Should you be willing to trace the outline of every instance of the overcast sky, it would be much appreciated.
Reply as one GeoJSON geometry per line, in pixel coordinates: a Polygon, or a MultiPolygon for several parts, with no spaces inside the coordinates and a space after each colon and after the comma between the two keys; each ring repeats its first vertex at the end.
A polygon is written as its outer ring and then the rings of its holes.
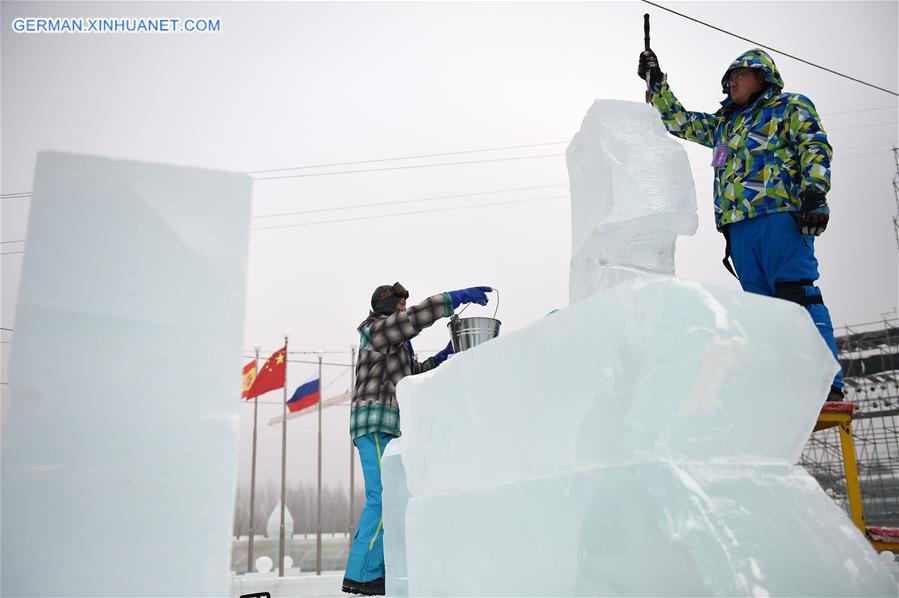
{"type": "MultiPolygon", "coordinates": [[[[652,15],[652,44],[675,92],[689,109],[713,112],[721,99],[720,79],[729,62],[753,45],[640,2],[552,3],[160,3],[2,2],[2,194],[30,191],[36,152],[47,149],[243,172],[536,144],[532,147],[259,174],[253,176],[317,175],[257,181],[254,185],[253,229],[251,238],[244,348],[278,349],[289,331],[291,351],[327,350],[326,362],[347,363],[374,286],[399,280],[411,291],[411,303],[439,292],[483,283],[500,289],[503,332],[520,328],[567,303],[571,226],[563,152],[595,98],[643,101],[643,85],[635,75],[644,11],[652,15]],[[24,34],[11,31],[12,19],[31,16],[220,18],[220,34],[24,34]],[[528,159],[324,175],[329,172],[522,157],[528,159]],[[266,217],[273,214],[314,210],[319,212],[266,217]]],[[[897,209],[891,182],[897,170],[890,147],[897,142],[897,97],[773,53],[789,91],[802,92],[815,102],[835,151],[830,227],[817,244],[824,297],[837,326],[894,317],[897,303],[897,245],[892,221],[897,209]]],[[[887,89],[897,90],[897,2],[664,3],[679,12],[887,89]]],[[[680,277],[729,288],[739,287],[721,265],[723,242],[712,219],[710,149],[685,143],[695,177],[700,226],[695,237],[679,239],[675,265],[680,277]]],[[[28,211],[28,197],[2,199],[2,328],[13,328],[21,258],[28,211]]],[[[326,410],[325,482],[342,485],[348,474],[347,407],[326,410]]],[[[314,481],[315,418],[306,417],[290,422],[290,479],[314,481]]],[[[264,478],[279,475],[280,428],[261,426],[259,449],[264,478]]],[[[415,341],[422,359],[448,342],[445,322],[439,322],[415,341]]],[[[346,367],[326,366],[324,372],[325,396],[344,392],[350,379],[346,367]]],[[[252,408],[243,405],[241,476],[248,476],[252,408]]],[[[279,412],[280,393],[269,393],[260,407],[261,423],[279,412]]],[[[291,363],[288,373],[290,389],[307,378],[314,366],[291,363]]],[[[6,363],[14,333],[2,332],[2,379],[7,380],[6,363]]],[[[492,315],[493,305],[468,312],[492,315]]]]}

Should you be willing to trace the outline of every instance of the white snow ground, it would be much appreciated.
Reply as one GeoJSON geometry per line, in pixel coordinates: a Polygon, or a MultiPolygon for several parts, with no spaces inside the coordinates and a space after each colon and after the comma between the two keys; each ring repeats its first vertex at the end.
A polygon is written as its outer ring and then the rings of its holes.
{"type": "Polygon", "coordinates": [[[299,575],[277,578],[277,571],[266,575],[259,574],[238,576],[232,578],[231,590],[230,594],[231,598],[238,598],[243,595],[259,592],[269,592],[273,598],[292,598],[301,596],[307,598],[333,598],[350,596],[341,591],[341,585],[344,571],[327,571],[318,576],[313,573],[304,573],[299,575]]]}

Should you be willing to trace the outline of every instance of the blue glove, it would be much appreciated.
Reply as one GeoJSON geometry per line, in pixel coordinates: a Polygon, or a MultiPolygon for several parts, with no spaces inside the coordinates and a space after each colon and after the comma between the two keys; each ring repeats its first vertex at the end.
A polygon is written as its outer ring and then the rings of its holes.
{"type": "Polygon", "coordinates": [[[489,302],[486,293],[494,290],[490,287],[486,286],[480,286],[448,292],[454,309],[459,307],[462,303],[476,303],[480,305],[485,305],[489,302]]]}
{"type": "Polygon", "coordinates": [[[449,355],[454,354],[454,350],[453,347],[451,340],[444,349],[432,357],[438,366],[447,359],[449,355]]]}
{"type": "Polygon", "coordinates": [[[826,229],[829,219],[829,208],[827,204],[825,194],[815,190],[805,190],[800,194],[801,204],[799,212],[799,222],[803,235],[810,235],[819,236],[826,229]]]}

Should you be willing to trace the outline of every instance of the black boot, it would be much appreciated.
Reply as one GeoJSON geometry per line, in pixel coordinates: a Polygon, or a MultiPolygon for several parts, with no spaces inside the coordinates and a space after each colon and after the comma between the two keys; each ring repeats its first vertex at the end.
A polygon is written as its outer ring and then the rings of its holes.
{"type": "Polygon", "coordinates": [[[359,582],[345,577],[343,580],[342,588],[342,592],[365,595],[377,595],[381,596],[385,595],[385,578],[381,577],[376,579],[365,582],[359,582]]]}
{"type": "Polygon", "coordinates": [[[838,388],[832,385],[826,400],[828,402],[843,402],[845,399],[842,389],[838,388]]]}

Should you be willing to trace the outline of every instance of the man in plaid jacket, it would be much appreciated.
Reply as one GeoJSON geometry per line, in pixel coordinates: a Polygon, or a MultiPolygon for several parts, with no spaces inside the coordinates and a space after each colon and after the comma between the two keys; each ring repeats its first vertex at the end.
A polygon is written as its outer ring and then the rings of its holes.
{"type": "MultiPolygon", "coordinates": [[[[715,221],[726,240],[724,266],[734,274],[728,259],[732,258],[741,286],[746,291],[791,301],[804,306],[839,364],[831,319],[815,281],[820,277],[814,252],[814,241],[827,227],[830,211],[825,197],[830,188],[832,150],[813,103],[801,94],[783,92],[784,83],[771,57],[761,49],[752,49],[737,57],[728,67],[720,83],[726,98],[714,114],[686,110],[672,91],[654,53],[648,49],[639,57],[638,76],[648,81],[651,104],[660,112],[664,126],[673,135],[713,149],[715,221]]],[[[842,376],[839,370],[833,381],[827,401],[843,400],[842,376]]]]}
{"type": "Polygon", "coordinates": [[[353,539],[342,588],[344,592],[371,595],[384,595],[383,523],[381,517],[381,456],[389,440],[401,436],[399,407],[396,398],[396,386],[404,376],[425,372],[438,366],[453,352],[452,344],[423,362],[417,361],[411,344],[412,338],[441,318],[451,316],[459,305],[472,302],[485,305],[490,287],[475,287],[437,294],[412,307],[405,307],[409,292],[399,283],[377,287],[371,299],[372,312],[357,328],[361,336],[359,358],[356,368],[356,380],[350,416],[350,434],[359,453],[365,482],[366,501],[353,539]]]}

